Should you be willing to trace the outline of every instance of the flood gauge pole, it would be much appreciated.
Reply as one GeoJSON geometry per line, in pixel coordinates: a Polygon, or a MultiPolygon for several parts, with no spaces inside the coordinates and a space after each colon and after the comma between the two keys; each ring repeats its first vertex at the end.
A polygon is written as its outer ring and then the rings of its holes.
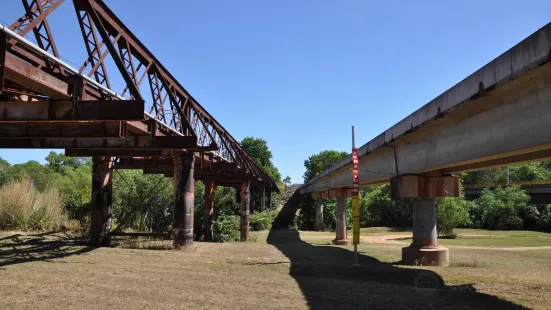
{"type": "Polygon", "coordinates": [[[358,151],[355,147],[355,143],[354,126],[352,126],[352,150],[353,174],[352,203],[352,210],[353,230],[353,234],[354,256],[355,262],[354,266],[359,266],[358,257],[357,245],[359,244],[360,227],[359,196],[359,160],[358,151]]]}

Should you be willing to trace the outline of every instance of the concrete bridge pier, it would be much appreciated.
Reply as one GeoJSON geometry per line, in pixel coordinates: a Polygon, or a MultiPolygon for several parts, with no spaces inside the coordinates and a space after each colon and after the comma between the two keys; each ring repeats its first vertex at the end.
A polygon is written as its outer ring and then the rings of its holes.
{"type": "Polygon", "coordinates": [[[194,196],[194,154],[191,152],[183,152],[177,154],[173,159],[174,163],[173,167],[174,197],[174,220],[173,225],[174,247],[179,248],[193,244],[194,196]]]}
{"type": "Polygon", "coordinates": [[[408,175],[398,176],[391,178],[391,191],[392,197],[413,198],[418,199],[414,202],[413,209],[413,241],[411,245],[402,249],[402,262],[407,265],[432,265],[447,266],[449,263],[449,249],[438,246],[436,222],[436,208],[435,199],[439,197],[459,197],[459,178],[455,176],[436,174],[430,175],[408,175]]]}
{"type": "Polygon", "coordinates": [[[248,241],[249,237],[249,230],[250,222],[249,224],[250,202],[250,181],[242,181],[240,189],[240,241],[248,241]]]}
{"type": "Polygon", "coordinates": [[[93,157],[92,172],[92,199],[91,220],[90,245],[95,246],[111,246],[111,237],[109,234],[111,229],[112,217],[112,189],[113,167],[113,157],[93,157]]]}
{"type": "Polygon", "coordinates": [[[214,181],[210,180],[208,181],[204,181],[205,188],[204,197],[204,223],[203,225],[204,241],[213,241],[214,209],[214,192],[215,186],[214,181]]]}
{"type": "Polygon", "coordinates": [[[347,245],[350,243],[347,237],[346,220],[346,198],[344,197],[337,198],[336,231],[336,238],[332,242],[336,245],[347,245]]]}
{"type": "Polygon", "coordinates": [[[317,231],[324,231],[325,229],[324,223],[323,220],[323,202],[322,198],[317,198],[316,201],[316,218],[315,225],[314,229],[317,231]]]}

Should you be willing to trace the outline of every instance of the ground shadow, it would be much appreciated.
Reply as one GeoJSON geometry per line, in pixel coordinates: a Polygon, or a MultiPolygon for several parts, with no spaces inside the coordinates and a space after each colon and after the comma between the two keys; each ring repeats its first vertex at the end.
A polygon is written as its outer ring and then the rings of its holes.
{"type": "Polygon", "coordinates": [[[297,282],[311,309],[343,309],[360,308],[364,309],[413,308],[476,308],[525,309],[520,306],[497,298],[493,296],[476,292],[472,284],[455,287],[446,286],[443,280],[437,273],[427,270],[402,267],[380,261],[363,253],[359,253],[360,267],[352,266],[353,254],[349,249],[335,246],[314,246],[301,240],[298,232],[290,229],[273,230],[268,235],[267,242],[275,247],[288,257],[291,263],[290,273],[297,282]]]}
{"type": "Polygon", "coordinates": [[[17,264],[36,261],[48,261],[53,259],[82,254],[89,252],[96,248],[86,246],[84,241],[80,238],[67,236],[63,234],[54,232],[48,232],[46,233],[34,234],[30,235],[14,234],[0,239],[0,267],[17,264]]]}

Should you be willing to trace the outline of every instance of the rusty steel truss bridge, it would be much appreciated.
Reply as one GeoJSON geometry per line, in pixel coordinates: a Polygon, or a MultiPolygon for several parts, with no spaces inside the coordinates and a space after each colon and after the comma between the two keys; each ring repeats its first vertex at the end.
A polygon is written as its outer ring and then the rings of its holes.
{"type": "Polygon", "coordinates": [[[250,187],[262,192],[262,205],[272,191],[278,191],[277,184],[206,109],[193,98],[178,81],[138,39],[102,0],[22,0],[23,16],[9,26],[0,25],[0,148],[29,148],[64,149],[67,156],[93,157],[91,232],[90,242],[94,245],[110,245],[113,169],[142,169],[144,173],[161,174],[174,179],[174,217],[173,232],[175,246],[192,243],[193,237],[194,179],[205,182],[205,239],[212,238],[213,186],[236,187],[239,192],[242,240],[248,239],[250,187]],[[74,6],[87,55],[78,69],[61,60],[47,17],[62,5],[74,6]],[[122,92],[116,93],[111,86],[107,65],[123,78],[125,86],[122,92]]]}

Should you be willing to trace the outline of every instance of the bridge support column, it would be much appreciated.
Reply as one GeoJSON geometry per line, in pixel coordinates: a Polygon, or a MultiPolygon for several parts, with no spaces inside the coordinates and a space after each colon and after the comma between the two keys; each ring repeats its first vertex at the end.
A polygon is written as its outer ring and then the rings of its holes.
{"type": "Polygon", "coordinates": [[[91,220],[90,245],[95,246],[111,246],[111,237],[109,234],[111,229],[112,217],[112,180],[113,174],[112,170],[113,166],[113,157],[93,157],[92,172],[92,201],[91,220]]]}
{"type": "Polygon", "coordinates": [[[241,183],[240,192],[240,201],[241,205],[240,210],[240,216],[241,220],[240,225],[240,241],[248,241],[249,237],[249,228],[250,222],[249,224],[250,201],[250,182],[245,181],[241,183]]]}
{"type": "Polygon", "coordinates": [[[333,244],[338,245],[348,245],[349,241],[347,237],[346,220],[346,198],[344,197],[337,198],[336,223],[336,237],[333,241],[333,244]]]}
{"type": "Polygon", "coordinates": [[[324,231],[325,229],[323,218],[323,201],[321,198],[317,198],[316,201],[316,218],[315,227],[314,227],[316,231],[324,231]]]}
{"type": "Polygon", "coordinates": [[[194,154],[190,152],[188,153],[180,153],[173,158],[174,162],[173,170],[174,194],[174,220],[173,225],[174,247],[179,248],[193,244],[194,197],[194,154]]]}
{"type": "Polygon", "coordinates": [[[204,241],[212,241],[213,237],[214,211],[214,192],[215,186],[214,181],[204,181],[205,188],[204,197],[204,222],[203,226],[204,234],[204,241]]]}
{"type": "Polygon", "coordinates": [[[262,211],[266,210],[266,195],[265,191],[266,192],[265,188],[262,188],[261,191],[261,202],[260,207],[262,211]]]}
{"type": "Polygon", "coordinates": [[[438,246],[436,222],[436,208],[435,199],[438,197],[459,197],[459,178],[454,176],[445,176],[437,174],[438,175],[409,175],[393,177],[391,180],[391,191],[392,197],[419,198],[414,202],[413,209],[413,241],[411,245],[402,249],[402,262],[407,265],[436,265],[447,266],[449,263],[449,249],[438,246]]]}
{"type": "Polygon", "coordinates": [[[267,194],[267,207],[270,208],[272,207],[272,193],[271,189],[272,188],[268,189],[267,194]]]}

